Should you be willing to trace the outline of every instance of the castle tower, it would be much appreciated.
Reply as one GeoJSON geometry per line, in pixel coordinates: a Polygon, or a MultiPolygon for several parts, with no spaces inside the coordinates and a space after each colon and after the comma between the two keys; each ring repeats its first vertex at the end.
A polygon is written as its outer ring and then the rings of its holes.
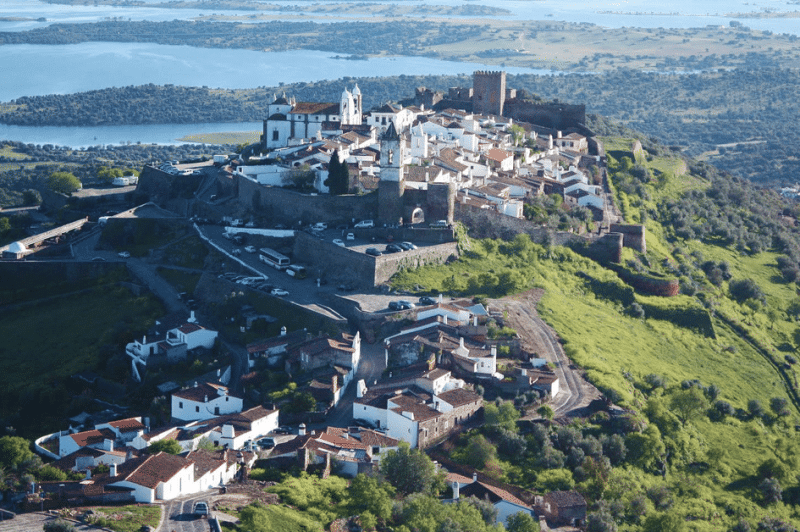
{"type": "Polygon", "coordinates": [[[473,77],[473,112],[478,114],[502,116],[504,107],[506,90],[506,73],[503,71],[475,71],[473,77]]]}
{"type": "Polygon", "coordinates": [[[393,121],[381,138],[380,157],[380,180],[378,190],[379,210],[378,214],[381,221],[392,224],[401,222],[403,215],[403,198],[405,190],[404,175],[405,139],[396,129],[393,121]]]}

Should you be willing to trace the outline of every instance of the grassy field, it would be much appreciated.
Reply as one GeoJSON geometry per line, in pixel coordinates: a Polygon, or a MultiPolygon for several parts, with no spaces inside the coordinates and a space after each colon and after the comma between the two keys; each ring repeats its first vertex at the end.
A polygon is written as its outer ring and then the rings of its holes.
{"type": "Polygon", "coordinates": [[[96,519],[95,524],[119,532],[139,532],[143,526],[149,526],[155,529],[159,524],[162,510],[161,506],[156,505],[152,506],[146,505],[128,505],[130,506],[112,507],[92,507],[96,519]]]}
{"type": "Polygon", "coordinates": [[[8,158],[14,160],[21,160],[19,161],[30,159],[30,157],[24,154],[15,151],[8,145],[0,145],[0,157],[8,158]]]}

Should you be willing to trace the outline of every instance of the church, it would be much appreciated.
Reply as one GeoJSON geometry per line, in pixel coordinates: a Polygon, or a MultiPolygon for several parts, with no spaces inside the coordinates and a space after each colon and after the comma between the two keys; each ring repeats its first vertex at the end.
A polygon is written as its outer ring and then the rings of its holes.
{"type": "Polygon", "coordinates": [[[319,139],[324,133],[335,134],[341,130],[343,126],[362,124],[362,95],[356,84],[352,91],[344,90],[339,103],[296,102],[294,98],[288,99],[285,94],[276,98],[267,108],[267,118],[263,123],[263,141],[265,149],[273,149],[302,144],[312,139],[319,139]]]}

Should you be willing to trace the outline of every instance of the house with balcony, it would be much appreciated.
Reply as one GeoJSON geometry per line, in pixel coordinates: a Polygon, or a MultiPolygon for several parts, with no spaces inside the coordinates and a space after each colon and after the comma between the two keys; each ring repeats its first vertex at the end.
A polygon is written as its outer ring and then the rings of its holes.
{"type": "Polygon", "coordinates": [[[189,352],[198,348],[212,349],[219,333],[198,324],[193,310],[187,318],[179,315],[170,315],[161,320],[156,321],[155,325],[140,340],[136,340],[126,345],[126,353],[133,361],[134,377],[138,376],[138,369],[134,366],[138,363],[143,366],[150,364],[173,363],[185,360],[189,352]]]}

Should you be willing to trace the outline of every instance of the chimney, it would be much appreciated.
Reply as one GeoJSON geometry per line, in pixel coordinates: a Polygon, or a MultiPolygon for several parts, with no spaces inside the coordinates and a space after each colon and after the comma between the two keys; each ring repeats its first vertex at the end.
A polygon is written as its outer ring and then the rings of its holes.
{"type": "Polygon", "coordinates": [[[298,434],[299,436],[303,436],[306,435],[306,427],[305,423],[301,423],[298,428],[298,434]]]}
{"type": "Polygon", "coordinates": [[[216,375],[218,379],[221,375],[221,370],[219,367],[216,371],[216,375]]]}
{"type": "Polygon", "coordinates": [[[195,388],[199,386],[198,385],[197,380],[196,382],[195,380],[193,385],[195,388]]]}
{"type": "Polygon", "coordinates": [[[206,394],[204,397],[204,402],[208,403],[206,402],[208,402],[208,397],[206,394]]]}
{"type": "Polygon", "coordinates": [[[287,332],[287,330],[285,326],[282,326],[280,330],[280,336],[286,336],[287,332]]]}
{"type": "Polygon", "coordinates": [[[557,138],[562,138],[562,131],[558,130],[560,131],[557,131],[557,138]]]}
{"type": "Polygon", "coordinates": [[[117,476],[117,467],[116,463],[112,462],[109,467],[109,476],[112,478],[117,476]]]}
{"type": "Polygon", "coordinates": [[[448,317],[445,313],[445,315],[443,315],[443,324],[447,325],[448,323],[448,317]]]}
{"type": "Polygon", "coordinates": [[[492,346],[491,349],[491,356],[496,359],[497,355],[497,348],[496,346],[492,346]]]}
{"type": "Polygon", "coordinates": [[[478,476],[477,471],[473,473],[473,482],[477,482],[478,480],[478,476]]]}
{"type": "Polygon", "coordinates": [[[229,461],[228,460],[228,448],[226,447],[223,451],[222,456],[222,460],[225,462],[229,461]]]}
{"type": "Polygon", "coordinates": [[[476,314],[474,317],[473,315],[473,326],[476,327],[478,326],[478,318],[476,314]]]}
{"type": "Polygon", "coordinates": [[[146,335],[143,336],[142,344],[145,345],[147,344],[146,335]]]}
{"type": "Polygon", "coordinates": [[[129,460],[131,460],[133,457],[133,453],[131,449],[128,449],[126,453],[126,461],[129,460]]]}
{"type": "Polygon", "coordinates": [[[459,337],[459,348],[463,350],[465,348],[464,343],[464,339],[463,337],[459,337]]]}
{"type": "Polygon", "coordinates": [[[459,500],[460,496],[460,486],[458,481],[453,481],[452,484],[453,500],[459,500]]]}
{"type": "Polygon", "coordinates": [[[190,323],[195,323],[196,321],[195,315],[195,311],[193,310],[191,310],[189,319],[187,321],[190,323]]]}
{"type": "Polygon", "coordinates": [[[92,472],[91,474],[91,469],[87,469],[86,471],[85,478],[87,480],[91,480],[92,476],[91,478],[92,472]]]}
{"type": "Polygon", "coordinates": [[[438,303],[443,303],[443,295],[441,293],[439,294],[438,303]]]}

